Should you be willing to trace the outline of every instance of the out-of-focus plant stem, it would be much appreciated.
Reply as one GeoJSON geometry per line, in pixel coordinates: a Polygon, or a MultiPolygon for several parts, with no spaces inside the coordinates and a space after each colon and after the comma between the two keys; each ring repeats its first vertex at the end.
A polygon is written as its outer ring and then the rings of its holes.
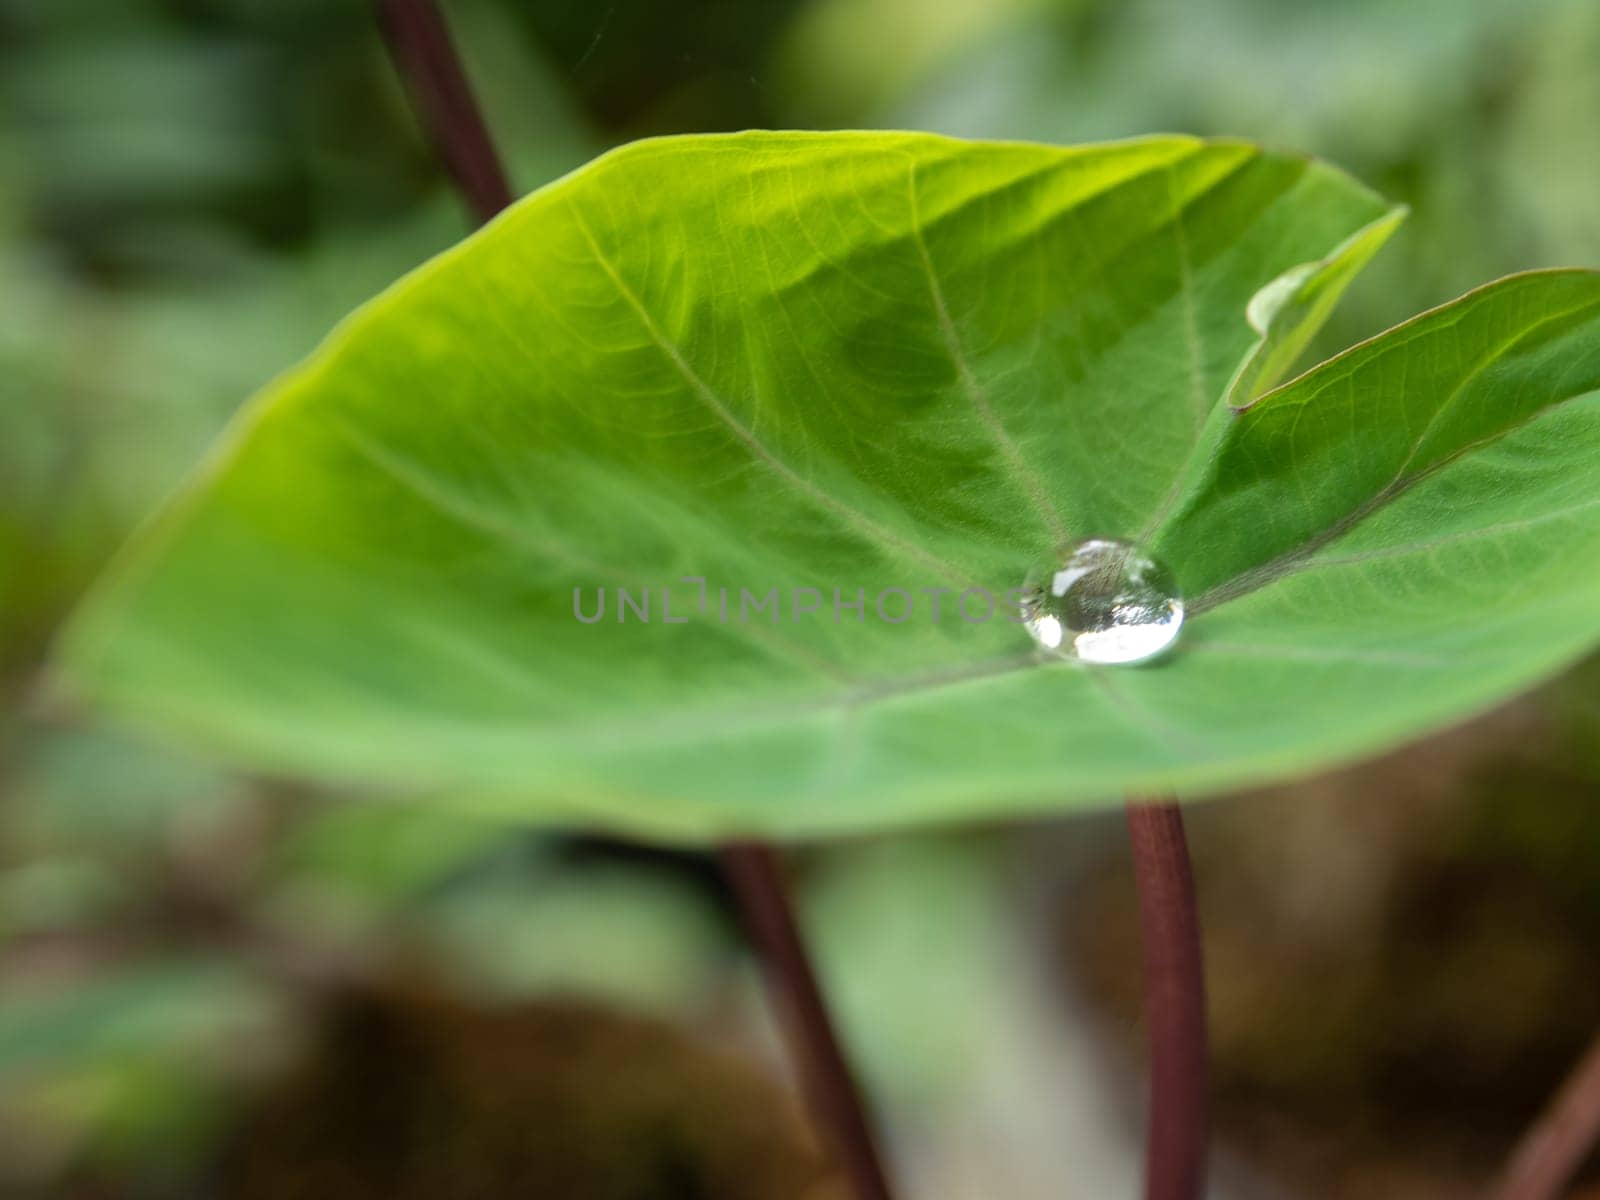
{"type": "Polygon", "coordinates": [[[776,849],[758,841],[725,844],[721,852],[725,870],[767,975],[770,990],[782,1005],[789,1037],[802,1068],[809,1106],[830,1132],[837,1152],[859,1200],[889,1200],[891,1195],[866,1106],[839,1042],[794,913],[782,861],[776,849]]]}
{"type": "MultiPolygon", "coordinates": [[[[781,863],[774,848],[761,843],[735,843],[723,848],[723,865],[776,1000],[787,1015],[793,1049],[802,1064],[801,1072],[814,1116],[829,1133],[859,1200],[891,1200],[866,1110],[835,1033],[791,905],[781,863]]],[[[378,18],[394,62],[433,141],[454,182],[480,222],[488,221],[513,201],[510,185],[443,19],[433,0],[375,0],[378,18]]]]}
{"type": "Polygon", "coordinates": [[[419,116],[455,184],[480,223],[489,220],[512,202],[513,197],[503,165],[486,127],[444,20],[433,0],[376,0],[377,17],[396,67],[411,96],[419,116]]]}
{"type": "Polygon", "coordinates": [[[1196,1200],[1204,1194],[1209,1130],[1208,1046],[1204,974],[1193,877],[1180,808],[1169,800],[1131,800],[1127,809],[1134,870],[1139,896],[1145,972],[1145,1010],[1150,1052],[1150,1086],[1146,1160],[1146,1200],[1196,1200]]]}

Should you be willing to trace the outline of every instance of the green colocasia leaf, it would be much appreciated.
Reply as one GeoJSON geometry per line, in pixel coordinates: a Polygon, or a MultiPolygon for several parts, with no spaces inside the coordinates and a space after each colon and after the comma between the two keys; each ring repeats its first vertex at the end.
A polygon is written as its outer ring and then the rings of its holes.
{"type": "Polygon", "coordinates": [[[744,135],[634,144],[542,190],[357,313],[305,366],[267,390],[194,483],[134,546],[71,630],[65,662],[78,687],[114,708],[260,764],[443,793],[521,814],[703,838],[736,831],[807,833],[1086,804],[1159,788],[1194,794],[1311,768],[1391,743],[1490,703],[1581,653],[1600,626],[1600,276],[1565,271],[1512,278],[1430,313],[1269,392],[1346,284],[1397,223],[1395,210],[1329,166],[1236,143],[1160,138],[1081,148],[963,143],[924,135],[744,135]],[[1173,651],[1143,668],[1096,668],[1038,656],[1007,595],[1064,542],[1118,536],[1155,548],[1190,599],[1191,618],[1173,651]]]}

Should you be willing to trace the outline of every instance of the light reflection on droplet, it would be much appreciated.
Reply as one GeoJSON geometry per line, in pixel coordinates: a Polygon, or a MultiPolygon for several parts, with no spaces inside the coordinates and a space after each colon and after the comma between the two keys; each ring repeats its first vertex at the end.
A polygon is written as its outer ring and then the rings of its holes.
{"type": "Polygon", "coordinates": [[[1114,539],[1092,538],[1066,548],[1051,563],[1029,575],[1022,598],[1022,621],[1036,642],[1047,651],[1088,663],[1124,665],[1147,661],[1174,643],[1184,620],[1184,605],[1167,571],[1134,544],[1114,539]]]}

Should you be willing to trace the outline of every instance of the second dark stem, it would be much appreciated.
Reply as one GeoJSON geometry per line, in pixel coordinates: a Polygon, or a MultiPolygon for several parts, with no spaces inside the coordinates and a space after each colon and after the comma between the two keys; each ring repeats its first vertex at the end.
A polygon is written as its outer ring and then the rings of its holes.
{"type": "Polygon", "coordinates": [[[1150,1061],[1149,1124],[1146,1147],[1146,1200],[1195,1200],[1204,1194],[1209,1126],[1208,1046],[1204,974],[1193,877],[1180,810],[1174,803],[1133,801],[1128,806],[1128,821],[1141,916],[1150,1061]]]}
{"type": "MultiPolygon", "coordinates": [[[[780,858],[763,843],[734,843],[722,849],[723,864],[774,994],[783,1005],[813,1113],[832,1137],[859,1200],[891,1200],[862,1098],[836,1037],[792,910],[780,858]]],[[[492,218],[513,201],[508,180],[435,0],[374,0],[378,19],[397,69],[450,175],[480,223],[492,218]]]]}
{"type": "Polygon", "coordinates": [[[423,123],[454,182],[479,223],[486,222],[510,204],[513,198],[504,168],[492,142],[443,19],[432,0],[374,0],[378,19],[393,59],[423,123]]]}
{"type": "Polygon", "coordinates": [[[769,990],[783,1007],[786,1026],[812,1113],[823,1123],[859,1200],[889,1200],[891,1195],[862,1096],[838,1040],[792,908],[782,862],[773,848],[757,841],[726,844],[720,851],[726,874],[737,899],[767,979],[769,990]]]}

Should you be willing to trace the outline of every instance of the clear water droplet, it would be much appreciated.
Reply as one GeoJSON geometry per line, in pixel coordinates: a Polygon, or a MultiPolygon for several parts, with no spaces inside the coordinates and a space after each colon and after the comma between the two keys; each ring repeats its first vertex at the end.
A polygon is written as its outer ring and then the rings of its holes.
{"type": "Polygon", "coordinates": [[[1022,616],[1025,627],[1041,647],[1060,656],[1094,664],[1133,664],[1156,656],[1175,642],[1184,619],[1184,605],[1167,571],[1131,542],[1094,537],[1065,548],[1051,564],[1030,574],[1022,595],[1022,616]]]}

